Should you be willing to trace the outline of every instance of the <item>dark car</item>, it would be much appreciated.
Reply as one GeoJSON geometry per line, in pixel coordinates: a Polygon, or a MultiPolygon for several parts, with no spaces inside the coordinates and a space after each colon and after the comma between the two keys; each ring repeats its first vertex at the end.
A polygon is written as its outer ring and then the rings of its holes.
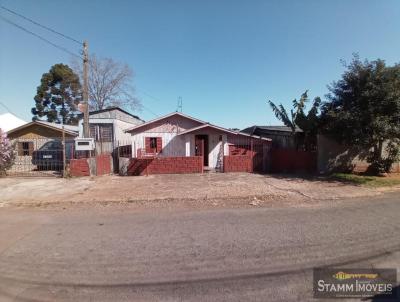
{"type": "MultiPolygon", "coordinates": [[[[32,153],[32,163],[37,166],[39,170],[63,170],[63,146],[61,140],[54,140],[45,143],[42,147],[32,153]]],[[[73,142],[68,141],[66,144],[66,159],[71,159],[73,152],[73,142]]]]}

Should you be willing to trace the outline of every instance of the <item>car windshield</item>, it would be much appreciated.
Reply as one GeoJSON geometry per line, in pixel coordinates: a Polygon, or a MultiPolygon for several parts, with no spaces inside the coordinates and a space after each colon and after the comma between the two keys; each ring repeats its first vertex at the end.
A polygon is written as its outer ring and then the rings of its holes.
{"type": "Polygon", "coordinates": [[[60,141],[52,141],[45,143],[39,150],[43,151],[50,150],[62,150],[62,145],[60,141]]]}

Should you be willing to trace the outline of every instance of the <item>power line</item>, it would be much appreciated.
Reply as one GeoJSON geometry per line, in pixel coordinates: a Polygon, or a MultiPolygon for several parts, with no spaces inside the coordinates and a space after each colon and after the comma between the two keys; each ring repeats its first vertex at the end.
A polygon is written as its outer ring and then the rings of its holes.
{"type": "Polygon", "coordinates": [[[70,40],[80,45],[83,43],[71,37],[61,33],[53,29],[39,23],[27,17],[12,10],[1,5],[0,7],[4,10],[5,10],[13,14],[30,22],[51,32],[58,35],[70,40]]]}
{"type": "Polygon", "coordinates": [[[161,102],[163,102],[160,99],[155,97],[147,92],[141,88],[140,89],[138,88],[134,88],[137,90],[141,93],[147,96],[156,101],[161,102]]]}
{"type": "Polygon", "coordinates": [[[25,32],[30,34],[47,43],[58,49],[63,51],[69,54],[78,58],[83,59],[82,57],[65,48],[54,43],[43,37],[38,34],[37,34],[10,20],[0,15],[0,18],[4,21],[20,29],[25,32]]]}
{"type": "Polygon", "coordinates": [[[151,110],[143,105],[140,106],[144,108],[142,109],[144,109],[155,116],[155,117],[159,117],[159,115],[155,113],[151,110]]]}
{"type": "Polygon", "coordinates": [[[17,116],[14,112],[10,110],[8,106],[7,106],[2,102],[0,100],[0,105],[4,108],[10,113],[16,116],[17,116]]]}
{"type": "MultiPolygon", "coordinates": [[[[51,45],[56,48],[65,52],[73,56],[83,59],[82,57],[63,47],[54,43],[43,37],[6,18],[0,15],[0,18],[4,21],[30,34],[51,45]]],[[[61,33],[53,29],[39,23],[27,17],[1,5],[0,4],[0,8],[9,12],[40,27],[45,29],[53,33],[63,37],[72,41],[80,45],[83,43],[67,35],[61,33]]],[[[161,102],[161,100],[144,91],[141,89],[137,89],[147,96],[153,99],[153,100],[161,102]]],[[[153,115],[157,117],[160,116],[151,110],[143,105],[142,104],[143,109],[144,109],[153,115]]]]}

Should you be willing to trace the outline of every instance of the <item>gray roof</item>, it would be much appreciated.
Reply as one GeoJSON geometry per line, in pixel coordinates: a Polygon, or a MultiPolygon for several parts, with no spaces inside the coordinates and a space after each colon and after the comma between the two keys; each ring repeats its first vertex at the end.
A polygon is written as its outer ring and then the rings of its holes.
{"type": "MultiPolygon", "coordinates": [[[[279,126],[281,125],[275,126],[259,126],[255,125],[250,127],[249,127],[242,130],[242,132],[244,132],[252,134],[257,134],[254,132],[260,132],[258,131],[265,132],[290,132],[293,130],[289,127],[285,126],[279,126]]],[[[303,130],[298,127],[296,127],[296,132],[303,132],[303,130]]]]}
{"type": "Polygon", "coordinates": [[[112,106],[104,109],[98,110],[94,110],[89,112],[89,115],[92,115],[109,111],[116,110],[120,111],[132,117],[142,121],[145,122],[139,116],[132,114],[121,108],[116,106],[112,106]]]}

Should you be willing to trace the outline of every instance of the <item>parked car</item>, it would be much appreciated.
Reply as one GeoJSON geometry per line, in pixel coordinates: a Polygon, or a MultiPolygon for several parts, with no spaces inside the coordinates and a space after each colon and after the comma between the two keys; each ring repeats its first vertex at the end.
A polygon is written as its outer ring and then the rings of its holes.
{"type": "MultiPolygon", "coordinates": [[[[36,165],[39,170],[63,170],[63,146],[61,140],[53,140],[48,142],[47,142],[41,147],[37,150],[32,153],[32,164],[36,165]]],[[[74,145],[73,141],[66,141],[66,159],[68,160],[73,157],[73,151],[74,145]]]]}

